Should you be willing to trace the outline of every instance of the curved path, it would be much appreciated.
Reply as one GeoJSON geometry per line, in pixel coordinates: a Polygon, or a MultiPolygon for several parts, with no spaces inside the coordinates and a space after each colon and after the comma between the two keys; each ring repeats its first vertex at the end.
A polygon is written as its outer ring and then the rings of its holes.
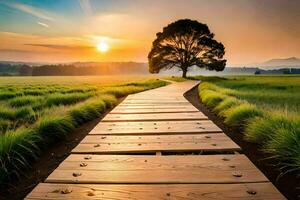
{"type": "Polygon", "coordinates": [[[224,134],[221,129],[195,108],[183,97],[183,93],[195,86],[199,82],[193,81],[188,81],[179,83],[174,83],[167,86],[131,95],[109,113],[103,119],[81,142],[72,152],[44,182],[39,184],[27,197],[28,200],[39,199],[106,199],[123,200],[128,199],[143,200],[171,200],[210,200],[214,199],[225,200],[239,199],[248,200],[280,200],[285,199],[260,171],[256,168],[246,156],[240,153],[240,147],[224,134]]]}

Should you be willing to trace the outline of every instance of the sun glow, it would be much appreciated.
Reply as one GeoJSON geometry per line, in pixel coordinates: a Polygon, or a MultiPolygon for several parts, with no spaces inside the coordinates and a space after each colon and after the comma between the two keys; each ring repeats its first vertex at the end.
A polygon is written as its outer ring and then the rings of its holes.
{"type": "Polygon", "coordinates": [[[109,50],[109,46],[107,42],[103,41],[100,41],[97,45],[96,47],[98,51],[103,53],[108,51],[109,50]]]}

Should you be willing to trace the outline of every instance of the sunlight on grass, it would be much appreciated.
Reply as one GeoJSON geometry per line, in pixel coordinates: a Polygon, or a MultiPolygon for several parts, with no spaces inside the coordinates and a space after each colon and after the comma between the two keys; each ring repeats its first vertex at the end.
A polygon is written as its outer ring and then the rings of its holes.
{"type": "Polygon", "coordinates": [[[210,107],[218,115],[224,118],[224,122],[231,126],[236,126],[242,129],[244,134],[244,138],[248,141],[260,144],[263,151],[270,153],[272,158],[274,158],[278,161],[277,166],[281,170],[282,174],[300,169],[300,105],[300,76],[239,76],[237,77],[231,76],[226,78],[208,77],[195,77],[203,81],[199,86],[199,95],[203,103],[210,107]]]}
{"type": "MultiPolygon", "coordinates": [[[[80,81],[73,85],[74,77],[68,77],[72,80],[67,80],[63,77],[39,77],[35,78],[19,77],[7,78],[0,81],[4,86],[0,87],[0,184],[11,178],[14,178],[30,166],[28,161],[37,158],[41,150],[61,139],[67,137],[70,132],[84,123],[92,120],[100,116],[108,108],[110,108],[117,103],[117,98],[146,90],[163,86],[167,84],[165,81],[140,77],[136,79],[133,77],[121,78],[120,75],[118,80],[114,77],[101,79],[94,77],[87,79],[87,77],[81,77],[80,81]],[[18,81],[29,81],[22,84],[18,81]]],[[[75,77],[76,80],[80,77],[75,77]]]]}

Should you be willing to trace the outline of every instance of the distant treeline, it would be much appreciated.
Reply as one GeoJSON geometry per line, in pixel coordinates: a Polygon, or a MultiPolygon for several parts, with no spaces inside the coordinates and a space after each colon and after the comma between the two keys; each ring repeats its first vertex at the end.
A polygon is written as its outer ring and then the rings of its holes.
{"type": "Polygon", "coordinates": [[[5,76],[14,76],[21,75],[25,76],[27,75],[31,75],[32,67],[31,67],[27,65],[15,65],[4,63],[0,63],[0,75],[5,76]]]}
{"type": "Polygon", "coordinates": [[[285,67],[278,69],[261,69],[257,67],[228,67],[223,71],[220,73],[227,74],[300,74],[300,68],[289,68],[285,67]]]}
{"type": "Polygon", "coordinates": [[[300,74],[300,68],[280,68],[282,69],[278,69],[266,70],[258,69],[253,73],[256,74],[300,74]]]}
{"type": "MultiPolygon", "coordinates": [[[[106,75],[129,74],[148,74],[148,68],[146,63],[128,62],[80,62],[69,64],[45,65],[37,66],[33,66],[25,64],[21,64],[3,63],[0,62],[0,76],[73,76],[96,75],[106,75]]],[[[272,69],[266,70],[255,67],[226,67],[224,71],[218,73],[218,75],[235,74],[300,74],[300,68],[290,68],[272,69]]],[[[190,72],[190,75],[202,74],[206,74],[208,72],[200,69],[194,69],[190,72]]]]}
{"type": "Polygon", "coordinates": [[[124,63],[120,62],[121,63],[79,63],[69,64],[47,65],[38,66],[20,65],[14,65],[5,63],[0,63],[0,75],[5,76],[65,76],[69,76],[92,75],[100,75],[123,74],[143,74],[148,73],[147,65],[145,63],[125,62],[124,63]]]}

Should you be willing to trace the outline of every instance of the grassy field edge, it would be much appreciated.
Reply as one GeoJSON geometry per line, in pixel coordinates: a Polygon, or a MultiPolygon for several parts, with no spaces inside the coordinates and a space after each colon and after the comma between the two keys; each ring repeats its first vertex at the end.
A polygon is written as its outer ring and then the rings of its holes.
{"type": "Polygon", "coordinates": [[[202,81],[198,88],[199,95],[203,103],[209,107],[214,113],[223,118],[225,123],[229,126],[240,127],[243,132],[245,140],[259,144],[261,146],[261,150],[270,154],[272,159],[273,158],[277,160],[277,166],[281,171],[281,175],[293,171],[300,171],[300,122],[299,118],[294,118],[275,113],[265,112],[253,104],[251,104],[245,100],[239,99],[232,95],[232,89],[224,88],[210,82],[202,81]]]}

